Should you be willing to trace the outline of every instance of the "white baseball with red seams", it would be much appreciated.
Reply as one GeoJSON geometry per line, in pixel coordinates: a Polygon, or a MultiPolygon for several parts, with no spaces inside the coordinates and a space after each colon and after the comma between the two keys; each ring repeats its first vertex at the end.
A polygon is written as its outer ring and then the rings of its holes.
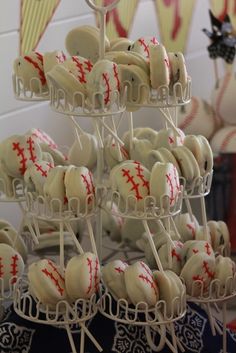
{"type": "MultiPolygon", "coordinates": [[[[159,293],[158,286],[154,279],[153,274],[149,267],[144,262],[140,261],[131,265],[126,268],[124,274],[126,289],[129,297],[131,301],[134,305],[138,304],[140,302],[145,302],[149,306],[154,307],[159,298],[159,293]]],[[[142,304],[140,308],[143,306],[142,304]]]]}
{"type": "Polygon", "coordinates": [[[236,121],[235,117],[236,113],[236,104],[235,97],[236,81],[234,72],[231,73],[227,72],[223,77],[219,79],[217,83],[217,87],[212,91],[212,105],[215,111],[218,118],[222,123],[232,125],[236,125],[236,121]]]}
{"type": "Polygon", "coordinates": [[[218,280],[220,284],[220,294],[223,295],[227,295],[232,294],[232,283],[235,272],[235,263],[231,258],[227,257],[223,257],[222,255],[218,255],[216,258],[215,275],[215,279],[219,279],[218,280]]]}
{"type": "Polygon", "coordinates": [[[186,286],[187,294],[195,296],[206,293],[209,287],[210,283],[214,278],[215,274],[215,258],[206,254],[205,252],[200,252],[190,257],[183,267],[179,277],[184,278],[184,282],[186,286]]]}
{"type": "Polygon", "coordinates": [[[185,136],[184,132],[182,130],[178,129],[179,137],[178,134],[171,128],[167,128],[169,129],[163,129],[158,131],[156,138],[154,142],[155,149],[157,149],[163,147],[168,148],[166,149],[172,150],[174,147],[181,146],[183,145],[185,136]]]}
{"type": "Polygon", "coordinates": [[[80,143],[76,138],[73,144],[70,148],[68,154],[68,160],[69,164],[72,164],[79,167],[80,166],[84,166],[90,169],[94,168],[96,164],[97,160],[97,153],[98,145],[96,136],[92,135],[93,134],[84,133],[79,136],[80,143]]]}
{"type": "Polygon", "coordinates": [[[168,253],[168,247],[167,243],[163,244],[158,250],[158,254],[164,270],[168,269],[173,271],[174,272],[178,275],[180,274],[182,266],[182,253],[183,243],[179,241],[173,241],[175,247],[171,250],[171,254],[168,253]],[[169,256],[171,256],[172,262],[171,260],[171,265],[170,267],[169,261],[169,256]]]}
{"type": "Polygon", "coordinates": [[[56,166],[56,167],[49,169],[48,174],[43,187],[43,193],[46,199],[50,204],[52,208],[54,211],[58,211],[60,209],[66,208],[67,206],[68,201],[66,197],[66,192],[64,183],[65,173],[67,169],[67,167],[61,166],[56,166]]]}
{"type": "Polygon", "coordinates": [[[199,97],[194,96],[188,104],[179,108],[178,109],[178,127],[186,133],[184,134],[200,134],[204,136],[208,139],[211,138],[214,133],[220,126],[220,122],[215,113],[212,107],[208,102],[203,99],[199,97]]]}
{"type": "Polygon", "coordinates": [[[152,36],[149,36],[145,37],[141,37],[139,38],[131,45],[129,50],[132,51],[136,52],[143,56],[148,62],[150,58],[150,47],[149,49],[150,44],[159,44],[159,43],[156,37],[152,36]]]}
{"type": "Polygon", "coordinates": [[[25,135],[28,136],[32,137],[40,146],[42,151],[50,153],[54,161],[55,165],[64,165],[66,162],[67,157],[63,155],[64,154],[60,151],[58,146],[56,142],[44,131],[38,128],[33,128],[29,130],[28,130],[25,135]]]}
{"type": "Polygon", "coordinates": [[[111,187],[113,191],[116,191],[120,194],[122,201],[126,202],[132,207],[137,207],[138,211],[144,209],[144,205],[145,199],[149,194],[149,184],[150,172],[143,165],[138,162],[132,161],[126,161],[118,165],[111,170],[110,177],[111,187]]]}
{"type": "Polygon", "coordinates": [[[19,135],[14,135],[4,140],[1,144],[1,150],[0,155],[1,163],[3,164],[4,168],[9,175],[16,178],[22,178],[26,170],[29,166],[42,159],[42,152],[40,147],[38,143],[34,139],[29,136],[19,135]]]}
{"type": "Polygon", "coordinates": [[[155,197],[157,206],[167,207],[166,203],[163,198],[165,196],[169,196],[169,205],[174,206],[178,197],[180,190],[181,190],[180,185],[178,171],[172,163],[162,163],[156,162],[153,167],[151,171],[150,182],[150,195],[155,197]]]}
{"type": "Polygon", "coordinates": [[[183,295],[184,290],[184,286],[180,279],[173,271],[167,270],[163,272],[161,271],[154,271],[153,274],[155,280],[158,284],[159,292],[159,299],[164,301],[166,306],[166,314],[172,317],[175,312],[178,311],[181,296],[183,295]]]}
{"type": "Polygon", "coordinates": [[[76,167],[72,165],[67,168],[65,175],[64,183],[65,183],[66,196],[68,200],[71,198],[75,198],[79,201],[77,203],[76,200],[72,201],[71,205],[77,212],[84,211],[92,207],[95,199],[95,187],[93,179],[93,174],[88,168],[84,167],[76,167]]]}
{"type": "Polygon", "coordinates": [[[116,100],[119,93],[121,89],[120,72],[119,68],[117,64],[108,60],[101,60],[96,62],[91,71],[87,77],[87,84],[86,86],[89,100],[92,105],[94,101],[96,106],[99,106],[103,105],[107,107],[111,106],[116,100]]]}
{"type": "Polygon", "coordinates": [[[13,66],[14,72],[23,82],[24,89],[37,93],[47,90],[48,88],[43,66],[43,55],[38,52],[31,52],[24,56],[21,56],[15,60],[13,66]]]}
{"type": "Polygon", "coordinates": [[[32,295],[38,299],[42,303],[49,306],[50,308],[54,308],[59,301],[67,298],[65,287],[65,282],[64,273],[61,273],[57,265],[52,261],[48,259],[43,259],[33,263],[29,267],[28,271],[29,289],[32,295]]]}
{"type": "Polygon", "coordinates": [[[83,253],[85,254],[75,256],[70,259],[66,267],[65,272],[65,280],[66,288],[69,298],[74,301],[80,298],[84,299],[88,299],[94,294],[98,291],[101,277],[101,274],[99,261],[96,255],[89,252],[83,253]]]}
{"type": "Polygon", "coordinates": [[[170,82],[170,65],[166,50],[164,46],[160,44],[155,44],[151,43],[149,46],[150,69],[150,79],[152,88],[157,89],[158,89],[163,85],[168,87],[170,82]]]}
{"type": "Polygon", "coordinates": [[[108,135],[105,141],[104,152],[104,156],[106,163],[109,168],[113,168],[116,165],[121,162],[129,159],[129,153],[124,146],[118,145],[118,144],[111,135],[108,135]]]}
{"type": "Polygon", "coordinates": [[[44,184],[47,178],[49,170],[53,168],[54,166],[52,164],[42,160],[38,160],[40,161],[37,161],[32,165],[28,167],[24,175],[24,179],[27,189],[32,192],[36,191],[39,195],[43,195],[43,190],[44,184]]]}
{"type": "Polygon", "coordinates": [[[51,52],[45,52],[43,56],[43,65],[45,75],[48,71],[49,71],[56,65],[64,63],[66,59],[66,56],[63,51],[56,51],[58,50],[51,52]]]}
{"type": "Polygon", "coordinates": [[[93,67],[93,63],[88,59],[80,56],[72,56],[72,57],[66,60],[63,65],[72,72],[82,85],[83,84],[87,84],[87,81],[88,75],[91,71],[93,67]]]}
{"type": "Polygon", "coordinates": [[[185,242],[188,240],[194,240],[196,236],[196,233],[200,226],[199,225],[198,221],[194,215],[192,220],[191,217],[189,213],[183,213],[174,218],[175,224],[183,242],[185,242]]]}
{"type": "Polygon", "coordinates": [[[212,150],[215,153],[235,153],[236,151],[236,126],[225,126],[220,129],[215,133],[210,142],[212,150]]]}
{"type": "Polygon", "coordinates": [[[182,264],[183,264],[188,261],[189,258],[198,253],[204,253],[210,257],[215,257],[214,252],[210,243],[206,241],[202,240],[189,240],[184,243],[182,251],[182,260],[183,260],[182,264]]]}
{"type": "Polygon", "coordinates": [[[110,262],[103,267],[102,270],[102,278],[107,288],[116,299],[124,299],[129,300],[125,284],[124,275],[125,270],[128,266],[128,264],[120,260],[115,260],[111,262],[110,262]]]}
{"type": "Polygon", "coordinates": [[[14,249],[10,246],[6,244],[2,243],[0,243],[0,287],[2,287],[4,291],[5,291],[9,290],[16,281],[17,278],[22,276],[24,271],[24,262],[20,254],[14,249]]]}
{"type": "Polygon", "coordinates": [[[207,222],[207,225],[209,229],[212,246],[215,252],[219,251],[220,253],[224,248],[225,250],[230,249],[230,237],[229,230],[226,223],[222,221],[217,221],[211,220],[207,222]]]}

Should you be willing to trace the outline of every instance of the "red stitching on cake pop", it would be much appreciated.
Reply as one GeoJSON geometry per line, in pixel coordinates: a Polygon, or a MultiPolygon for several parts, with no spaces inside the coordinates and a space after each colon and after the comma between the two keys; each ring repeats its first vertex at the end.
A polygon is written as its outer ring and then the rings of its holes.
{"type": "Polygon", "coordinates": [[[196,232],[195,226],[194,226],[191,224],[186,224],[186,227],[191,231],[193,239],[195,238],[196,232]]]}
{"type": "Polygon", "coordinates": [[[236,129],[235,129],[231,131],[225,136],[225,138],[223,140],[219,150],[222,151],[224,151],[228,145],[230,141],[230,139],[236,135],[236,129]]]}
{"type": "Polygon", "coordinates": [[[172,250],[171,254],[173,259],[173,257],[176,257],[177,261],[180,262],[181,262],[181,256],[177,253],[175,248],[173,249],[172,250]]]}
{"type": "Polygon", "coordinates": [[[208,255],[211,255],[211,247],[209,243],[208,242],[205,244],[206,252],[208,255]]]}
{"type": "Polygon", "coordinates": [[[216,272],[212,272],[209,267],[209,263],[208,265],[207,261],[203,261],[203,268],[205,271],[205,275],[206,273],[208,277],[212,279],[214,279],[215,273],[216,272]]]}
{"type": "Polygon", "coordinates": [[[109,103],[110,99],[111,88],[110,85],[109,81],[109,77],[107,73],[103,73],[102,76],[105,86],[106,90],[104,93],[104,102],[106,106],[109,103]]]}
{"type": "Polygon", "coordinates": [[[32,132],[32,136],[35,136],[36,137],[41,141],[45,143],[46,142],[50,148],[51,147],[53,149],[57,149],[58,147],[57,143],[56,145],[55,143],[49,136],[45,134],[39,129],[35,129],[33,133],[32,132]]]}
{"type": "Polygon", "coordinates": [[[168,139],[170,144],[174,144],[174,137],[169,136],[168,139]]]}
{"type": "MultiPolygon", "coordinates": [[[[51,278],[51,279],[54,283],[57,289],[61,296],[63,295],[64,289],[62,286],[60,286],[59,280],[54,277],[53,273],[48,271],[46,268],[42,270],[41,270],[47,277],[51,278]]],[[[64,277],[63,277],[53,263],[49,260],[47,260],[48,265],[51,267],[52,271],[54,271],[62,282],[64,283],[65,281],[64,277]]]]}
{"type": "Polygon", "coordinates": [[[86,294],[90,294],[89,293],[92,289],[92,259],[91,259],[87,257],[87,265],[89,269],[89,284],[86,294]]]}
{"type": "Polygon", "coordinates": [[[39,171],[42,177],[47,177],[48,173],[47,175],[48,171],[47,170],[43,170],[42,165],[36,163],[34,164],[36,167],[37,171],[39,171]]]}
{"type": "Polygon", "coordinates": [[[157,41],[156,37],[154,37],[151,39],[151,43],[155,44],[159,44],[158,39],[157,41]]]}
{"type": "Polygon", "coordinates": [[[35,51],[35,53],[38,59],[41,63],[43,66],[43,55],[38,52],[35,51]]]}
{"type": "MultiPolygon", "coordinates": [[[[87,191],[87,195],[89,195],[94,194],[95,190],[92,180],[91,172],[89,172],[87,176],[83,174],[81,174],[82,179],[85,185],[86,191],[87,191]],[[89,181],[88,179],[89,177],[89,181]]],[[[91,203],[92,199],[91,195],[88,199],[88,203],[91,203]]]]}
{"type": "Polygon", "coordinates": [[[116,82],[116,86],[119,93],[120,91],[120,81],[117,69],[118,67],[114,62],[113,65],[113,69],[114,75],[116,82]]]}
{"type": "Polygon", "coordinates": [[[192,97],[192,108],[188,115],[186,116],[184,120],[179,126],[179,127],[181,130],[185,130],[191,123],[194,119],[196,114],[199,107],[199,104],[196,98],[192,97]]]}
{"type": "Polygon", "coordinates": [[[199,250],[194,248],[193,247],[192,252],[195,254],[199,253],[199,250]]]}
{"type": "Polygon", "coordinates": [[[178,176],[176,167],[174,166],[173,170],[174,174],[174,177],[176,185],[177,190],[180,191],[180,186],[179,177],[178,176]]]}
{"type": "Polygon", "coordinates": [[[80,62],[78,58],[73,56],[72,59],[72,60],[76,65],[77,68],[79,72],[79,75],[76,77],[79,79],[80,83],[87,83],[86,76],[86,74],[84,70],[83,62],[80,62]]]}
{"type": "Polygon", "coordinates": [[[141,261],[140,264],[141,266],[147,274],[147,276],[146,276],[142,274],[138,276],[138,277],[142,279],[146,282],[149,283],[154,290],[156,295],[157,295],[157,292],[156,283],[155,283],[153,275],[149,268],[146,265],[146,264],[141,261]]]}
{"type": "Polygon", "coordinates": [[[2,278],[4,274],[3,267],[4,269],[4,267],[2,263],[2,257],[0,257],[0,278],[2,278]]]}
{"type": "Polygon", "coordinates": [[[137,200],[141,200],[144,198],[140,195],[139,190],[139,183],[135,183],[134,178],[135,177],[130,175],[130,170],[128,169],[124,169],[124,167],[121,171],[123,172],[123,177],[127,177],[127,179],[126,183],[131,183],[132,187],[130,190],[130,191],[134,191],[135,192],[135,196],[137,200]]]}
{"type": "Polygon", "coordinates": [[[143,269],[144,269],[147,274],[153,278],[153,275],[150,269],[149,268],[144,262],[140,261],[140,264],[143,269]]]}
{"type": "Polygon", "coordinates": [[[90,62],[92,61],[87,60],[85,61],[84,62],[85,66],[86,65],[85,69],[89,72],[92,70],[93,66],[94,65],[90,62]]]}
{"type": "MultiPolygon", "coordinates": [[[[38,63],[28,56],[24,56],[24,59],[34,66],[35,68],[38,72],[40,80],[42,85],[45,85],[46,83],[46,78],[44,74],[44,72],[40,67],[38,63]]],[[[39,58],[38,54],[37,57],[39,58]]]]}
{"type": "MultiPolygon", "coordinates": [[[[16,276],[18,272],[18,267],[17,269],[18,263],[17,263],[19,259],[19,258],[17,254],[16,255],[11,257],[12,263],[11,261],[10,267],[13,269],[9,272],[13,275],[11,276],[16,276]]],[[[12,282],[12,284],[16,282],[16,278],[13,278],[11,284],[12,282]]]]}
{"type": "Polygon", "coordinates": [[[95,283],[94,284],[95,290],[97,293],[99,285],[99,280],[98,273],[99,265],[98,258],[96,258],[95,263],[95,268],[94,281],[95,283]]]}
{"type": "Polygon", "coordinates": [[[135,169],[137,172],[137,177],[139,177],[143,183],[142,186],[147,188],[148,193],[148,195],[150,191],[149,186],[149,181],[145,180],[144,174],[142,173],[144,170],[141,166],[141,164],[136,162],[134,162],[136,165],[135,169]]]}
{"type": "Polygon", "coordinates": [[[37,160],[37,156],[35,154],[34,156],[35,149],[34,144],[35,146],[35,142],[30,136],[27,141],[26,141],[28,145],[27,151],[28,149],[30,156],[29,161],[30,159],[33,163],[37,160]]]}
{"type": "Polygon", "coordinates": [[[116,272],[120,273],[124,273],[124,270],[120,267],[116,267],[114,268],[116,272]]]}
{"type": "Polygon", "coordinates": [[[41,269],[42,273],[43,273],[53,281],[57,289],[61,296],[63,295],[64,290],[65,289],[61,287],[59,283],[58,279],[55,278],[51,272],[49,272],[46,268],[42,270],[41,269]]]}
{"type": "Polygon", "coordinates": [[[149,47],[145,42],[144,38],[141,38],[137,41],[142,45],[140,46],[144,48],[144,52],[146,53],[146,57],[148,60],[150,56],[149,47]]]}
{"type": "Polygon", "coordinates": [[[66,60],[66,56],[63,51],[59,54],[57,55],[56,56],[57,60],[58,58],[58,63],[62,63],[66,60]]]}
{"type": "Polygon", "coordinates": [[[12,143],[13,151],[17,151],[17,156],[21,158],[19,162],[21,166],[19,169],[20,172],[23,176],[26,170],[26,166],[27,158],[25,156],[24,152],[24,148],[20,148],[20,142],[14,142],[12,143]]]}
{"type": "Polygon", "coordinates": [[[170,190],[170,205],[172,205],[174,200],[175,200],[174,193],[174,187],[172,181],[171,174],[169,173],[170,174],[166,174],[167,182],[169,184],[170,190]]]}
{"type": "Polygon", "coordinates": [[[47,260],[48,264],[52,269],[52,270],[56,272],[60,279],[64,282],[65,282],[65,280],[63,276],[62,276],[58,270],[50,260],[47,260]]]}

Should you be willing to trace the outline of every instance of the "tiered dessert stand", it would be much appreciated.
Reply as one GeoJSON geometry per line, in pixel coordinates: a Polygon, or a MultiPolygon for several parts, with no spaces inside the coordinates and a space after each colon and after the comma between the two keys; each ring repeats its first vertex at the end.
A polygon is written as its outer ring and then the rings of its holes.
{"type": "MultiPolygon", "coordinates": [[[[82,103],[79,107],[75,104],[69,103],[64,89],[56,89],[49,81],[49,92],[44,92],[41,87],[37,95],[25,89],[23,80],[18,77],[13,77],[13,84],[16,98],[25,101],[49,100],[52,109],[70,119],[74,125],[77,138],[80,144],[80,137],[84,132],[81,128],[77,118],[86,118],[92,120],[98,142],[96,181],[96,191],[90,206],[82,209],[78,198],[69,199],[67,208],[57,199],[49,201],[43,197],[34,195],[27,191],[14,199],[21,205],[22,200],[26,200],[26,206],[22,208],[25,217],[33,223],[28,222],[29,228],[36,240],[40,233],[38,221],[43,220],[58,222],[60,231],[60,267],[63,271],[65,267],[63,233],[65,229],[70,233],[79,254],[83,253],[83,249],[72,228],[71,222],[85,219],[92,250],[102,262],[102,209],[106,207],[106,211],[119,217],[136,219],[142,222],[159,271],[163,271],[163,267],[156,250],[148,223],[150,220],[156,222],[165,232],[169,251],[174,246],[170,236],[170,229],[175,231],[173,218],[181,212],[183,198],[190,214],[192,214],[190,201],[194,198],[199,198],[201,203],[202,219],[207,239],[207,221],[204,197],[209,193],[212,177],[211,173],[194,181],[190,187],[182,178],[182,186],[174,206],[165,206],[170,204],[167,194],[163,196],[159,206],[154,197],[148,196],[145,201],[144,211],[139,210],[134,199],[128,197],[125,206],[122,202],[119,193],[112,191],[108,182],[104,183],[104,150],[103,139],[106,132],[111,135],[119,146],[125,145],[116,132],[127,107],[148,107],[160,112],[164,120],[164,127],[174,129],[178,137],[177,122],[177,107],[188,103],[191,98],[191,79],[189,79],[184,90],[178,82],[171,90],[164,86],[157,90],[150,91],[149,87],[144,88],[149,92],[147,100],[144,104],[139,104],[130,98],[131,89],[129,81],[125,85],[125,89],[121,92],[114,92],[116,99],[114,104],[108,108],[101,104],[98,108],[95,104],[95,96],[100,93],[94,93],[94,104],[87,106],[85,97],[79,92],[74,93],[74,103],[76,96],[80,95],[82,103]],[[92,225],[92,218],[96,221],[95,238],[92,225]],[[110,201],[111,208],[107,209],[107,201],[110,201]],[[117,207],[113,208],[114,203],[117,207]]],[[[108,319],[129,325],[144,326],[147,340],[153,351],[160,351],[166,343],[173,353],[184,350],[174,331],[174,323],[185,315],[186,307],[186,294],[184,289],[180,297],[174,299],[171,306],[167,307],[166,302],[160,299],[152,309],[143,303],[132,306],[124,299],[117,300],[102,283],[99,295],[95,295],[89,300],[78,299],[74,304],[64,301],[59,302],[54,310],[40,302],[29,293],[27,280],[19,279],[16,286],[14,301],[14,308],[19,315],[28,320],[54,326],[64,325],[66,329],[73,353],[77,353],[71,331],[71,325],[78,324],[81,328],[80,353],[84,352],[84,344],[85,334],[90,338],[99,351],[103,350],[86,326],[86,322],[96,315],[98,309],[108,319]],[[151,332],[157,333],[159,337],[159,343],[154,342],[151,332]],[[171,334],[172,342],[167,337],[166,332],[171,334]]],[[[225,316],[226,302],[236,294],[236,279],[229,279],[229,284],[223,294],[217,288],[217,281],[213,281],[207,297],[203,291],[199,297],[189,296],[187,300],[204,304],[208,313],[213,333],[220,330],[211,314],[210,303],[223,302],[223,349],[226,353],[226,321],[225,316]]],[[[87,4],[99,14],[100,20],[100,59],[104,59],[105,49],[105,21],[106,13],[118,4],[118,0],[105,7],[95,6],[92,0],[86,0],[87,4]]],[[[133,137],[133,117],[131,112],[128,112],[130,140],[130,148],[132,151],[133,137]]]]}

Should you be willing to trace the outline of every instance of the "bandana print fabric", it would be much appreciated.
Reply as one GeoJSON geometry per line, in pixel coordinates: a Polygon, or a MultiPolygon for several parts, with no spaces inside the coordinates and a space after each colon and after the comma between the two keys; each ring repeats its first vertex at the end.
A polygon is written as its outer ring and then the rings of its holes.
{"type": "MultiPolygon", "coordinates": [[[[0,353],[47,353],[56,352],[71,353],[71,349],[68,339],[66,331],[62,326],[58,328],[47,325],[33,323],[20,318],[14,311],[12,305],[7,311],[0,324],[0,353]]],[[[95,336],[102,348],[104,353],[151,353],[153,352],[147,343],[144,326],[126,325],[122,323],[114,322],[106,318],[99,313],[95,317],[86,324],[91,333],[95,336]]],[[[198,306],[190,303],[187,307],[187,312],[184,318],[175,323],[175,332],[185,349],[186,353],[222,353],[222,336],[212,336],[206,313],[198,306]]],[[[236,349],[236,334],[227,329],[227,353],[235,353],[236,349]]],[[[72,332],[77,351],[80,352],[80,346],[79,327],[72,327],[72,332]]],[[[95,353],[96,350],[91,341],[86,337],[85,344],[85,353],[95,353]]],[[[153,330],[152,334],[155,343],[158,344],[159,338],[157,333],[153,330]]],[[[169,349],[165,346],[161,353],[171,353],[169,349]]],[[[217,323],[222,326],[221,322],[217,323]]]]}

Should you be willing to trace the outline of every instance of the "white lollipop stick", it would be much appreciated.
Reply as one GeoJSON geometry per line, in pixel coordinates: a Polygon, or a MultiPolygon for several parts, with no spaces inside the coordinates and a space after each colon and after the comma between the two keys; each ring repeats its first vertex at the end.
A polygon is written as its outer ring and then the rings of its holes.
{"type": "Polygon", "coordinates": [[[79,254],[83,254],[84,252],[84,251],[81,246],[80,243],[77,238],[72,228],[70,223],[69,222],[65,222],[65,225],[69,232],[72,237],[73,240],[79,253],[79,254]]]}
{"type": "Polygon", "coordinates": [[[114,0],[114,2],[106,6],[98,6],[93,3],[92,0],[86,0],[86,2],[91,8],[99,13],[100,19],[100,43],[99,58],[100,60],[104,58],[105,52],[105,27],[106,13],[114,8],[118,4],[120,0],[114,0]]]}
{"type": "MultiPolygon", "coordinates": [[[[121,148],[119,143],[117,143],[118,153],[118,161],[120,162],[122,161],[122,157],[121,148]]],[[[113,129],[117,137],[117,131],[113,115],[111,120],[112,122],[113,129]]]]}
{"type": "Polygon", "coordinates": [[[59,223],[59,230],[60,234],[59,232],[60,238],[60,270],[62,274],[64,271],[64,266],[65,262],[64,255],[64,228],[63,223],[61,220],[59,223]]]}
{"type": "Polygon", "coordinates": [[[80,340],[80,353],[84,353],[85,339],[85,332],[82,326],[81,325],[80,340]]]}
{"type": "MultiPolygon", "coordinates": [[[[94,123],[96,135],[98,140],[98,145],[100,149],[103,149],[104,147],[103,142],[100,131],[98,126],[98,122],[96,120],[94,123]]],[[[100,121],[102,121],[101,119],[100,121]]]]}
{"type": "Polygon", "coordinates": [[[175,223],[172,217],[170,217],[170,220],[175,233],[175,234],[180,241],[181,239],[181,237],[179,233],[175,223]]]}
{"type": "Polygon", "coordinates": [[[158,254],[154,243],[153,238],[148,225],[146,220],[144,220],[142,221],[147,235],[148,239],[150,245],[155,259],[158,267],[159,271],[164,272],[160,259],[158,254]]]}
{"type": "Polygon", "coordinates": [[[103,349],[100,345],[95,338],[87,328],[84,323],[79,323],[79,324],[83,330],[84,332],[88,337],[100,353],[101,351],[102,353],[103,349]]]}
{"type": "Polygon", "coordinates": [[[90,219],[86,219],[87,227],[88,227],[88,231],[92,247],[93,253],[98,257],[97,249],[95,240],[92,226],[91,221],[90,219]]]}
{"type": "Polygon", "coordinates": [[[208,241],[209,235],[209,233],[207,225],[207,218],[206,213],[205,200],[204,196],[202,196],[200,197],[201,209],[202,219],[204,234],[205,240],[208,241]]]}
{"type": "Polygon", "coordinates": [[[120,145],[123,146],[124,144],[124,143],[117,135],[105,122],[100,119],[101,124],[105,127],[104,128],[108,130],[109,132],[120,145]]]}
{"type": "Polygon", "coordinates": [[[72,353],[77,353],[77,352],[74,342],[72,334],[70,328],[68,324],[65,324],[65,326],[67,333],[70,344],[72,351],[72,353]]]}
{"type": "Polygon", "coordinates": [[[188,197],[186,191],[185,192],[184,191],[185,195],[184,199],[187,210],[190,216],[191,222],[194,222],[194,218],[191,205],[188,197]]]}
{"type": "Polygon", "coordinates": [[[177,134],[177,136],[180,136],[180,134],[177,128],[173,122],[166,113],[164,109],[161,108],[159,109],[161,113],[162,113],[164,117],[169,123],[173,129],[177,134]]]}
{"type": "Polygon", "coordinates": [[[130,152],[133,148],[133,141],[134,135],[133,120],[133,113],[131,112],[128,113],[129,130],[130,134],[129,135],[129,142],[130,152]]]}

